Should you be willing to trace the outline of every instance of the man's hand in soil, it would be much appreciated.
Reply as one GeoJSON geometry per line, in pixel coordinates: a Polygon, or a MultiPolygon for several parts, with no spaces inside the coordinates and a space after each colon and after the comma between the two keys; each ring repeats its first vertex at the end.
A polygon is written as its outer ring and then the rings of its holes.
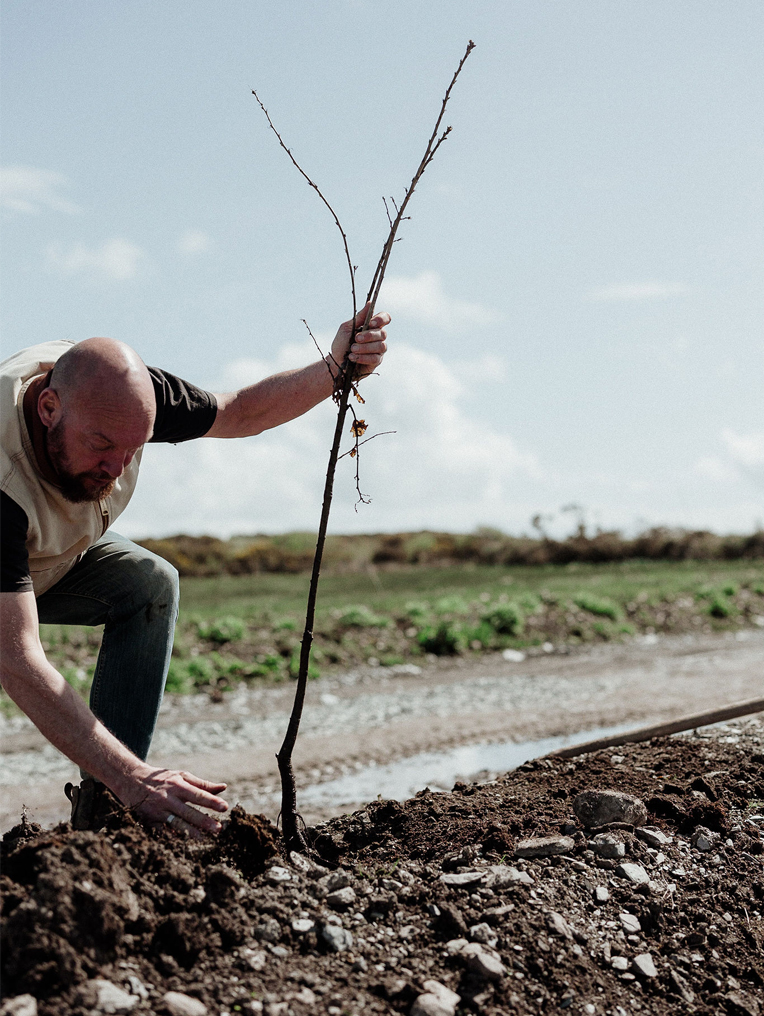
{"type": "Polygon", "coordinates": [[[132,775],[135,782],[133,788],[121,794],[123,802],[134,809],[145,820],[155,825],[168,824],[174,830],[188,834],[195,838],[201,838],[203,833],[218,833],[222,825],[215,818],[198,810],[199,807],[222,813],[228,810],[228,803],[217,795],[226,789],[226,784],[205,781],[187,772],[156,768],[142,762],[132,775]]]}
{"type": "MultiPolygon", "coordinates": [[[[266,378],[238,391],[229,393],[215,393],[217,412],[215,421],[204,437],[235,438],[255,435],[300,416],[333,394],[333,380],[346,354],[352,330],[352,321],[347,321],[341,325],[332,344],[331,353],[306,367],[288,371],[266,378]]],[[[357,332],[350,350],[350,361],[357,366],[359,377],[372,373],[378,368],[386,351],[386,328],[391,319],[387,312],[378,312],[372,317],[368,330],[357,332]]],[[[367,311],[365,306],[356,315],[356,328],[362,328],[367,311]]]]}

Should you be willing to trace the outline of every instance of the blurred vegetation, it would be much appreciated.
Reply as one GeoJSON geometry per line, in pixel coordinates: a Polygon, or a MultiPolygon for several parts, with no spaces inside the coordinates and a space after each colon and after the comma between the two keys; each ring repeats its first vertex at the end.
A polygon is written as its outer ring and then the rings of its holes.
{"type": "MultiPolygon", "coordinates": [[[[631,539],[615,531],[598,531],[590,536],[581,524],[575,533],[563,540],[556,540],[542,533],[537,537],[514,537],[486,527],[471,534],[454,534],[425,531],[410,533],[340,536],[328,536],[323,559],[323,573],[362,571],[371,566],[389,570],[403,566],[443,566],[461,563],[492,565],[539,565],[581,563],[597,564],[635,560],[658,561],[707,561],[764,560],[764,530],[746,535],[721,536],[705,531],[653,528],[631,539]]],[[[164,539],[139,541],[141,545],[170,561],[183,577],[210,577],[216,575],[247,575],[267,573],[299,574],[311,569],[316,535],[303,531],[276,536],[238,536],[226,541],[210,537],[173,536],[164,539]]]]}
{"type": "MultiPolygon", "coordinates": [[[[364,566],[334,568],[321,578],[311,675],[362,665],[389,667],[443,657],[468,657],[510,648],[536,654],[578,645],[624,640],[639,634],[733,631],[764,626],[764,568],[760,559],[672,560],[626,560],[618,562],[517,565],[464,563],[384,567],[367,560],[364,566]]],[[[282,681],[296,676],[309,574],[298,571],[182,578],[181,607],[167,689],[177,693],[203,691],[215,699],[241,682],[282,681]]],[[[75,688],[87,695],[92,678],[102,630],[77,626],[41,625],[41,637],[48,656],[75,688]]]]}

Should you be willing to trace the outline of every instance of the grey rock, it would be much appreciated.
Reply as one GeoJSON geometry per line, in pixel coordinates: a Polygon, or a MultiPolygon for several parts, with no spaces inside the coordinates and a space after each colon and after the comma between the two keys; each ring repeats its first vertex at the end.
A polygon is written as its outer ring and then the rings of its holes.
{"type": "Polygon", "coordinates": [[[619,859],[624,857],[626,852],[625,844],[621,838],[616,836],[611,833],[601,833],[596,836],[592,842],[592,848],[599,857],[610,859],[619,859]]]}
{"type": "Polygon", "coordinates": [[[256,972],[262,971],[267,964],[268,956],[266,952],[262,950],[257,950],[250,948],[243,948],[240,953],[241,959],[241,964],[251,969],[256,972]]]}
{"type": "Polygon", "coordinates": [[[173,991],[169,991],[163,996],[163,1000],[166,1007],[171,1016],[206,1016],[208,1011],[206,1005],[199,1000],[183,993],[173,991]]]}
{"type": "Polygon", "coordinates": [[[643,802],[635,796],[618,791],[606,790],[587,790],[577,795],[573,802],[573,809],[576,815],[584,825],[591,828],[617,822],[621,822],[641,827],[647,821],[647,810],[643,802]]]}
{"type": "Polygon", "coordinates": [[[465,888],[477,885],[484,881],[486,875],[486,871],[479,871],[474,870],[454,873],[445,873],[440,876],[440,881],[445,885],[457,888],[465,888]]]}
{"type": "Polygon", "coordinates": [[[456,1011],[454,1006],[450,1006],[442,1001],[439,997],[431,993],[423,993],[416,998],[410,1011],[410,1016],[455,1016],[456,1011]]]}
{"type": "Polygon", "coordinates": [[[596,904],[601,905],[605,903],[609,900],[610,896],[609,890],[603,886],[597,886],[593,891],[593,899],[596,904]]]}
{"type": "Polygon", "coordinates": [[[466,938],[460,938],[453,939],[448,941],[445,946],[447,953],[451,956],[459,955],[465,947],[469,944],[466,938]]]}
{"type": "Polygon", "coordinates": [[[466,964],[469,969],[477,976],[490,981],[497,981],[505,976],[506,970],[503,964],[497,957],[490,953],[479,943],[469,943],[461,949],[459,956],[466,964]]]}
{"type": "Polygon", "coordinates": [[[719,842],[721,835],[702,826],[697,826],[693,832],[691,838],[691,842],[699,852],[709,852],[713,850],[719,842]]]}
{"type": "Polygon", "coordinates": [[[544,857],[569,853],[575,848],[575,842],[572,837],[564,836],[552,836],[526,839],[518,842],[515,848],[515,857],[544,857]]]}
{"type": "Polygon", "coordinates": [[[282,931],[279,922],[274,918],[268,918],[253,928],[253,933],[256,938],[262,941],[274,943],[280,939],[282,931]]]}
{"type": "Polygon", "coordinates": [[[425,993],[421,994],[414,1002],[410,1012],[410,1016],[454,1016],[461,997],[436,980],[429,980],[424,982],[425,993]]]}
{"type": "Polygon", "coordinates": [[[83,1005],[105,1016],[120,1016],[131,1013],[141,1000],[138,995],[128,993],[110,981],[103,979],[94,979],[86,982],[79,988],[79,994],[83,1005]]]}
{"type": "Polygon", "coordinates": [[[127,977],[130,993],[137,996],[144,1001],[149,998],[149,993],[143,982],[135,975],[131,974],[127,977]]]}
{"type": "Polygon", "coordinates": [[[348,885],[327,894],[326,901],[327,905],[336,910],[344,910],[349,908],[357,899],[355,891],[351,886],[348,885]]]}
{"type": "Polygon", "coordinates": [[[351,885],[352,879],[349,873],[341,868],[330,874],[323,880],[328,892],[333,892],[351,885]]]}
{"type": "Polygon", "coordinates": [[[498,937],[492,928],[486,923],[478,923],[469,928],[471,940],[477,942],[491,946],[495,946],[498,940],[498,937]]]}
{"type": "Polygon", "coordinates": [[[649,876],[645,869],[639,864],[632,862],[623,862],[616,867],[615,874],[627,880],[635,885],[647,884],[650,880],[649,876]]]}
{"type": "Polygon", "coordinates": [[[6,1000],[0,1008],[0,1016],[37,1016],[37,1000],[30,994],[22,994],[6,1000]]]}
{"type": "Polygon", "coordinates": [[[291,926],[293,931],[297,934],[306,934],[314,928],[315,922],[309,918],[299,918],[292,921],[291,926]]]}
{"type": "Polygon", "coordinates": [[[513,883],[517,883],[529,885],[535,884],[535,880],[528,873],[513,866],[505,865],[491,865],[488,870],[488,874],[485,883],[487,887],[499,889],[504,888],[513,883]]]}
{"type": "Polygon", "coordinates": [[[619,919],[624,931],[628,934],[635,934],[641,931],[641,923],[637,917],[629,913],[619,913],[619,919]]]}
{"type": "Polygon", "coordinates": [[[670,969],[669,974],[669,978],[674,988],[687,1004],[693,1004],[695,999],[695,994],[686,979],[674,969],[670,969]]]}
{"type": "Polygon", "coordinates": [[[627,958],[622,956],[616,956],[611,959],[611,968],[619,972],[624,972],[628,970],[629,962],[627,958]]]}
{"type": "Polygon", "coordinates": [[[569,940],[573,940],[573,932],[571,927],[561,914],[551,911],[546,916],[547,927],[552,933],[569,940]]]}
{"type": "Polygon", "coordinates": [[[330,924],[324,924],[321,928],[321,936],[323,940],[333,952],[342,952],[351,948],[353,944],[353,937],[351,932],[347,929],[330,924]]]}
{"type": "Polygon", "coordinates": [[[651,827],[642,827],[636,830],[636,836],[649,846],[655,849],[659,849],[672,843],[674,838],[665,834],[661,830],[651,827]]]}
{"type": "Polygon", "coordinates": [[[288,870],[281,866],[273,866],[265,872],[265,879],[272,884],[277,885],[291,881],[292,876],[288,870]]]}
{"type": "Polygon", "coordinates": [[[759,1016],[760,1012],[760,1007],[758,1002],[745,992],[734,990],[726,993],[725,997],[729,1004],[728,1011],[743,1014],[747,1016],[759,1016]]]}
{"type": "Polygon", "coordinates": [[[385,891],[397,893],[403,888],[402,882],[391,878],[379,878],[379,887],[385,891]]]}
{"type": "Polygon", "coordinates": [[[295,851],[291,851],[289,855],[290,862],[296,871],[306,875],[310,873],[314,867],[311,861],[299,852],[295,851]]]}
{"type": "Polygon", "coordinates": [[[645,953],[636,956],[632,961],[632,967],[636,975],[642,978],[654,978],[658,976],[658,972],[650,953],[645,953]]]}

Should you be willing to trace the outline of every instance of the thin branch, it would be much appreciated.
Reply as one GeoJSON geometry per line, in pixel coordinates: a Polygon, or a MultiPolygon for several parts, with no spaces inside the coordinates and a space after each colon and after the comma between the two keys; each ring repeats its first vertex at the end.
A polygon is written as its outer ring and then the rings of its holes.
{"type": "Polygon", "coordinates": [[[346,259],[349,271],[353,306],[353,333],[355,333],[355,319],[357,312],[356,304],[355,271],[350,254],[346,234],[334,209],[320,189],[299,164],[275,127],[266,108],[255,90],[252,88],[252,93],[256,99],[280,145],[286,153],[295,167],[307,182],[316,192],[330,213],[341,235],[346,259]]]}
{"type": "Polygon", "coordinates": [[[364,445],[375,438],[381,436],[396,434],[398,432],[393,430],[394,431],[379,432],[359,442],[350,449],[338,457],[338,461],[348,456],[354,457],[357,453],[357,449],[364,445]]]}

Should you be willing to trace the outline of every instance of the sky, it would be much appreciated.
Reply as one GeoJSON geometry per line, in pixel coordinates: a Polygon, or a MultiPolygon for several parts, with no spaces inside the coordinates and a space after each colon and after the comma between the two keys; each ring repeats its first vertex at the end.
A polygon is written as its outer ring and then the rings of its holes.
{"type": "MultiPolygon", "coordinates": [[[[352,459],[340,462],[331,521],[334,533],[494,527],[521,534],[540,513],[549,531],[564,535],[581,512],[589,526],[634,532],[656,524],[742,533],[764,524],[764,134],[764,8],[758,0],[546,0],[464,0],[185,1],[4,0],[0,11],[2,158],[2,355],[45,341],[109,335],[131,344],[146,361],[213,391],[227,391],[316,358],[303,318],[324,349],[353,308],[341,240],[331,217],[279,147],[251,93],[256,89],[294,155],[331,201],[347,234],[360,291],[366,291],[388,229],[382,197],[400,201],[423,152],[447,85],[470,38],[477,43],[453,92],[445,121],[454,129],[419,184],[392,258],[379,306],[390,311],[389,351],[379,375],[362,383],[369,433],[388,431],[361,451],[361,487],[372,503],[357,506],[352,459]]],[[[289,424],[254,438],[146,447],[137,493],[116,528],[126,535],[270,533],[316,529],[335,411],[328,402],[289,424]]]]}

